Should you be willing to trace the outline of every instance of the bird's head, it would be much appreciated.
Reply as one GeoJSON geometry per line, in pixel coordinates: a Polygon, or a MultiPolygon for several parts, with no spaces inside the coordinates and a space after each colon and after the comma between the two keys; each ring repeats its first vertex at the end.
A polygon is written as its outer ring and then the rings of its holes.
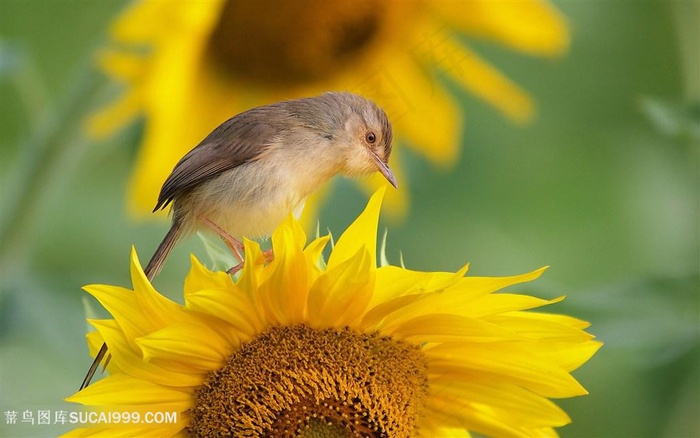
{"type": "Polygon", "coordinates": [[[349,93],[327,93],[320,97],[335,101],[332,107],[341,109],[342,116],[336,118],[336,129],[332,143],[339,149],[342,159],[342,173],[348,176],[365,175],[378,171],[395,187],[397,187],[396,178],[389,166],[388,162],[391,154],[393,137],[391,125],[385,112],[373,102],[358,95],[349,93]]]}

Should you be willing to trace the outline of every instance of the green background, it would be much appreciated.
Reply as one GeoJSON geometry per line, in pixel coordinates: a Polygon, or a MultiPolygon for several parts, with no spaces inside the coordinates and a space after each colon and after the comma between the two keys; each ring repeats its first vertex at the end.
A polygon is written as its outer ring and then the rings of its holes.
{"type": "MultiPolygon", "coordinates": [[[[639,2],[578,1],[555,3],[569,20],[573,38],[570,54],[556,62],[530,58],[481,41],[471,46],[535,97],[539,113],[533,124],[515,126],[483,102],[448,83],[465,108],[466,117],[461,158],[450,171],[438,170],[416,156],[406,156],[412,202],[410,214],[401,221],[381,221],[389,230],[387,257],[398,264],[400,253],[409,269],[453,271],[470,261],[472,275],[512,275],[548,265],[552,266],[540,280],[517,289],[543,298],[567,294],[566,301],[549,309],[593,322],[590,331],[606,343],[596,356],[574,374],[592,394],[560,402],[574,422],[558,431],[565,437],[700,437],[699,250],[700,8],[697,2],[639,2]]],[[[136,125],[106,143],[73,142],[76,115],[65,110],[66,98],[91,86],[90,56],[103,40],[106,27],[122,7],[122,2],[4,1],[0,3],[1,68],[0,93],[0,154],[2,226],[14,211],[24,211],[20,225],[3,235],[0,292],[0,406],[2,410],[71,409],[60,400],[76,390],[90,361],[83,338],[86,295],[79,287],[93,282],[129,286],[128,254],[134,244],[144,261],[166,232],[166,222],[135,222],[124,213],[124,191],[142,126],[136,125]],[[40,136],[54,133],[64,140],[63,152],[42,163],[32,163],[40,136]],[[24,199],[17,199],[18,185],[29,183],[35,174],[46,175],[24,199]]],[[[320,223],[338,236],[362,208],[367,198],[347,181],[336,181],[333,195],[321,211],[320,223]]],[[[201,243],[195,238],[176,248],[156,286],[177,298],[190,251],[207,260],[201,243]]],[[[1,436],[52,436],[62,428],[6,426],[0,417],[1,436]]]]}

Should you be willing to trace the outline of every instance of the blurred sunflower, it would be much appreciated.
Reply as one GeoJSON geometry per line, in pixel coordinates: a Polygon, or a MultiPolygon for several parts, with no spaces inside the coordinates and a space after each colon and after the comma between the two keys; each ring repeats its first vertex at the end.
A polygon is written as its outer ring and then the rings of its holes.
{"type": "MultiPolygon", "coordinates": [[[[107,136],[143,113],[146,119],[145,133],[130,183],[129,198],[132,212],[150,213],[161,185],[177,161],[217,125],[240,111],[279,100],[319,94],[331,90],[351,90],[372,99],[386,110],[392,121],[399,143],[443,166],[455,162],[461,133],[461,114],[452,97],[442,89],[442,79],[448,79],[484,99],[516,121],[529,119],[534,108],[528,95],[465,46],[463,36],[493,40],[530,55],[558,56],[568,48],[568,32],[564,20],[556,10],[543,0],[500,1],[482,0],[456,1],[395,1],[391,0],[351,1],[261,1],[221,0],[182,2],[147,0],[133,4],[114,24],[110,34],[111,42],[100,54],[99,65],[111,77],[124,84],[124,95],[90,119],[90,131],[95,138],[107,136]]],[[[408,189],[388,194],[389,209],[399,214],[406,209],[408,189]]],[[[403,187],[407,187],[400,165],[401,148],[397,148],[392,165],[403,187]]],[[[361,183],[368,188],[383,184],[379,178],[371,178],[361,183]]],[[[308,202],[306,211],[313,216],[315,202],[308,202]]]]}
{"type": "Polygon", "coordinates": [[[184,286],[184,307],[157,293],[146,279],[134,252],[131,259],[133,290],[101,285],[85,287],[115,318],[90,322],[98,329],[87,336],[94,354],[104,340],[113,356],[108,368],[110,375],[67,399],[72,402],[103,407],[136,406],[144,410],[167,409],[180,412],[179,423],[162,426],[106,424],[72,431],[70,437],[103,433],[109,436],[144,436],[148,431],[159,436],[220,436],[223,432],[233,436],[468,436],[469,431],[496,436],[555,436],[554,428],[571,422],[567,414],[548,399],[583,395],[587,392],[569,373],[587,361],[601,345],[584,331],[588,323],[566,316],[526,311],[555,302],[518,294],[494,292],[509,286],[536,279],[544,269],[512,277],[465,277],[466,267],[456,273],[418,272],[394,266],[375,267],[377,224],[383,190],[372,196],[366,209],[336,242],[326,265],[321,254],[330,236],[318,238],[306,245],[306,236],[298,223],[291,217],[272,234],[275,259],[267,265],[257,243],[245,241],[248,260],[236,281],[225,273],[206,270],[195,258],[184,286]]]}

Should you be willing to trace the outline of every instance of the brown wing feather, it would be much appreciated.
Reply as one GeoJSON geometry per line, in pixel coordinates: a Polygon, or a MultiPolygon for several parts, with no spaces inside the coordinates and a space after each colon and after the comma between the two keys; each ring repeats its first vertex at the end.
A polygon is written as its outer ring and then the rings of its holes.
{"type": "Polygon", "coordinates": [[[240,114],[228,120],[215,129],[201,142],[178,162],[162,187],[154,212],[164,208],[178,196],[186,192],[206,180],[217,176],[223,172],[229,170],[256,159],[270,144],[272,140],[283,127],[279,123],[273,126],[268,123],[272,112],[278,112],[283,109],[278,106],[270,106],[253,109],[240,114]]]}

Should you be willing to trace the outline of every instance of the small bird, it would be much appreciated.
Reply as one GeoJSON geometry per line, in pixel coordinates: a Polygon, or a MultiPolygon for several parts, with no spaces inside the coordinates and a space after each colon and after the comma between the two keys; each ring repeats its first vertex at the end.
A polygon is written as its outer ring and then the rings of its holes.
{"type": "MultiPolygon", "coordinates": [[[[144,271],[150,281],[157,275],[176,242],[198,230],[208,228],[214,230],[230,243],[233,236],[253,238],[267,236],[292,212],[300,212],[306,198],[338,173],[350,177],[369,174],[378,171],[397,189],[397,181],[388,163],[392,148],[392,131],[390,122],[384,111],[371,101],[361,96],[346,92],[329,92],[316,97],[284,101],[251,109],[230,118],[215,129],[177,163],[162,187],[154,211],[165,208],[172,203],[172,224],[144,271]]],[[[107,347],[104,343],[81,385],[81,390],[88,385],[107,352],[107,347]]]]}

